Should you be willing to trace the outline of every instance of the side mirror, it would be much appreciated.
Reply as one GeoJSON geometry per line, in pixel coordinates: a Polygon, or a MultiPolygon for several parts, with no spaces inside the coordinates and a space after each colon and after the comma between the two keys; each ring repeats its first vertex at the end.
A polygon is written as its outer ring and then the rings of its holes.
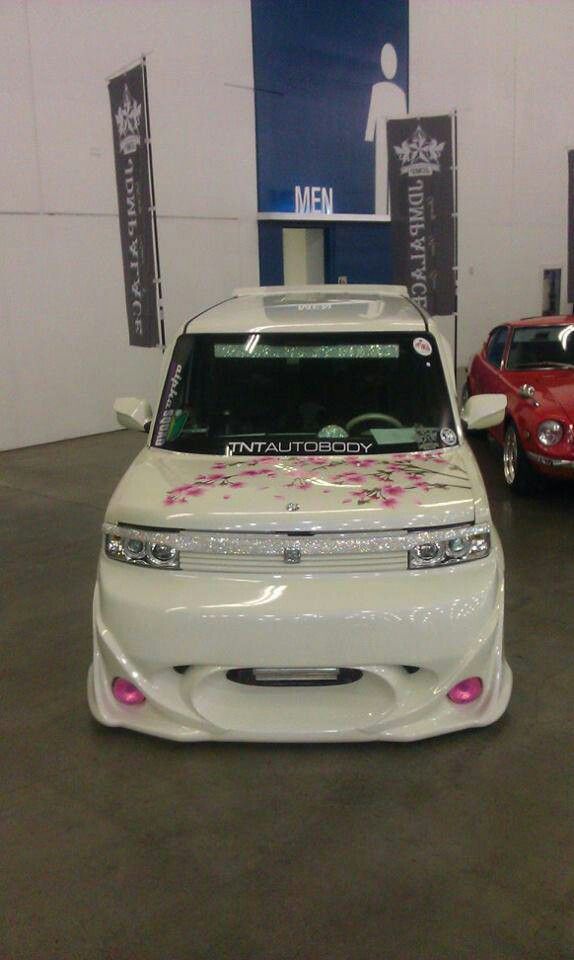
{"type": "Polygon", "coordinates": [[[498,425],[503,421],[508,400],[504,394],[480,394],[468,398],[461,412],[462,419],[468,430],[478,430],[487,429],[498,425]]]}
{"type": "Polygon", "coordinates": [[[128,429],[143,431],[148,433],[152,419],[152,410],[150,404],[147,400],[130,397],[122,397],[117,399],[114,404],[114,410],[117,419],[120,425],[128,429]]]}

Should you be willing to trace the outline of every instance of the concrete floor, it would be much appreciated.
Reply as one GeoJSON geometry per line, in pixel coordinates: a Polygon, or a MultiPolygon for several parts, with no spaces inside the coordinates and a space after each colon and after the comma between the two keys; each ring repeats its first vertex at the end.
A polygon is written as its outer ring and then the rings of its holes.
{"type": "Polygon", "coordinates": [[[496,727],[409,745],[180,745],[98,727],[87,714],[85,676],[90,656],[90,605],[103,509],[114,484],[142,442],[138,435],[117,433],[0,454],[0,565],[2,572],[1,813],[0,960],[247,960],[499,960],[570,960],[574,956],[572,709],[574,593],[574,501],[571,488],[557,488],[534,500],[513,499],[503,488],[498,455],[485,439],[476,442],[508,562],[507,646],[516,681],[510,712],[496,727]]]}

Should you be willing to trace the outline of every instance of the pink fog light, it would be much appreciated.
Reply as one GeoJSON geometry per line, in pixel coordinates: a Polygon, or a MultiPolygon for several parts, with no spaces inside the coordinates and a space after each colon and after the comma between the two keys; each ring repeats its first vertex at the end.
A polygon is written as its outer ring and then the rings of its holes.
{"type": "Polygon", "coordinates": [[[125,705],[131,706],[143,703],[146,699],[144,694],[132,683],[124,678],[116,677],[112,683],[112,691],[116,700],[125,705]]]}
{"type": "Polygon", "coordinates": [[[476,700],[482,692],[483,688],[483,684],[480,677],[470,677],[454,685],[448,692],[447,696],[453,703],[460,704],[467,704],[476,700]]]}

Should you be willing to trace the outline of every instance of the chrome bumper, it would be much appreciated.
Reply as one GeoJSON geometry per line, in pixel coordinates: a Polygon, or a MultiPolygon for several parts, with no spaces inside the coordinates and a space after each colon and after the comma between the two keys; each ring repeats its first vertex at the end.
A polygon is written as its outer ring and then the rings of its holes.
{"type": "Polygon", "coordinates": [[[574,460],[569,460],[553,458],[527,451],[528,458],[535,463],[546,466],[562,469],[570,469],[574,470],[574,460]]]}

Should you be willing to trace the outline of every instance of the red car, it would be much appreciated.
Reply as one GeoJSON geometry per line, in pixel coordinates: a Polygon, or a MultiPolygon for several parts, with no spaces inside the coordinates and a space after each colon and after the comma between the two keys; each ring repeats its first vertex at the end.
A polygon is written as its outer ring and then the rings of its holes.
{"type": "Polygon", "coordinates": [[[490,431],[502,445],[504,476],[508,486],[520,492],[527,492],[536,473],[551,476],[574,477],[574,316],[535,317],[503,324],[492,330],[481,352],[473,358],[463,392],[463,403],[469,395],[485,393],[503,393],[508,397],[505,421],[490,431]]]}

